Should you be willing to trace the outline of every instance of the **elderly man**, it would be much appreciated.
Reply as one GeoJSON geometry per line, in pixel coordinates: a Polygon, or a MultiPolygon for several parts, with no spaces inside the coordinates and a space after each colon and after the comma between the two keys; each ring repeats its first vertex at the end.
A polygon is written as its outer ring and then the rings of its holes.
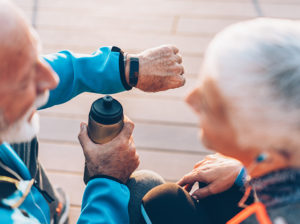
{"type": "Polygon", "coordinates": [[[208,47],[204,60],[200,85],[187,96],[186,101],[199,116],[201,127],[201,140],[209,148],[222,154],[236,159],[230,159],[220,155],[209,156],[195,165],[194,169],[180,180],[178,184],[185,187],[187,191],[174,184],[161,185],[153,189],[144,197],[142,209],[148,223],[238,223],[282,224],[286,223],[293,224],[299,223],[300,215],[300,108],[300,35],[299,22],[286,20],[272,19],[258,19],[233,25],[217,35],[208,47]],[[188,192],[194,183],[199,183],[199,187],[189,196],[188,192]],[[238,186],[244,182],[246,191],[243,198],[238,186]],[[250,179],[245,179],[245,171],[242,167],[241,162],[246,169],[250,179]],[[253,204],[250,194],[251,188],[254,198],[253,204]]]}
{"type": "MultiPolygon", "coordinates": [[[[65,51],[41,57],[39,55],[40,45],[38,37],[19,10],[8,1],[0,0],[0,80],[0,139],[1,143],[0,148],[0,215],[2,223],[63,223],[67,221],[67,205],[66,198],[62,190],[53,190],[41,166],[37,161],[38,147],[36,136],[38,129],[38,120],[36,108],[44,108],[63,103],[83,92],[108,93],[115,93],[136,87],[142,90],[155,92],[184,86],[183,69],[177,47],[171,46],[164,46],[148,50],[136,55],[130,54],[125,55],[118,47],[105,47],[101,48],[91,55],[80,55],[65,51]],[[130,62],[134,59],[138,66],[133,67],[130,62]]],[[[126,118],[124,127],[120,134],[112,141],[103,145],[95,145],[88,137],[86,133],[86,126],[82,123],[79,138],[87,160],[87,167],[90,177],[83,199],[82,212],[78,222],[93,223],[129,223],[128,212],[129,191],[125,184],[132,172],[137,168],[139,161],[132,138],[133,123],[126,118]],[[110,158],[109,162],[104,158],[110,158]]]]}

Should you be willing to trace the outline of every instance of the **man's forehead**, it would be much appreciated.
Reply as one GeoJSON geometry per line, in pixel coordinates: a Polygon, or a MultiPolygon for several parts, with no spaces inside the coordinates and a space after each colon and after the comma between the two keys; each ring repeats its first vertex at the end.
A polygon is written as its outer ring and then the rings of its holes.
{"type": "Polygon", "coordinates": [[[37,32],[36,31],[33,27],[29,27],[32,40],[33,45],[37,53],[40,54],[42,50],[42,46],[40,38],[37,32]]]}

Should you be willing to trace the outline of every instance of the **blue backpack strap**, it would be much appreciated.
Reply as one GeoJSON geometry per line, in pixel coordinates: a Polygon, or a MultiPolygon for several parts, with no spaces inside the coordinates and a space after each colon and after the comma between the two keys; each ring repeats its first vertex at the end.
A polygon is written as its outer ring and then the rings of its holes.
{"type": "Polygon", "coordinates": [[[9,224],[12,223],[32,224],[39,224],[42,222],[39,222],[36,218],[29,214],[24,214],[24,210],[23,212],[19,209],[15,209],[13,210],[8,208],[2,207],[0,207],[0,211],[1,223],[9,224]]]}
{"type": "Polygon", "coordinates": [[[12,149],[10,145],[6,143],[4,143],[0,145],[0,159],[10,168],[16,172],[25,180],[30,180],[31,178],[30,172],[29,171],[25,164],[23,162],[13,149],[12,149]]]}
{"type": "MultiPolygon", "coordinates": [[[[46,223],[46,224],[50,223],[50,210],[47,202],[43,196],[35,186],[32,186],[29,194],[21,205],[17,208],[8,210],[4,210],[0,207],[0,217],[2,217],[4,211],[7,217],[13,216],[10,218],[14,218],[16,214],[19,214],[20,209],[27,212],[30,216],[34,217],[41,223],[46,223]]],[[[0,160],[11,169],[19,175],[20,175],[23,180],[33,180],[28,169],[26,166],[9,144],[3,143],[0,147],[0,160]]]]}

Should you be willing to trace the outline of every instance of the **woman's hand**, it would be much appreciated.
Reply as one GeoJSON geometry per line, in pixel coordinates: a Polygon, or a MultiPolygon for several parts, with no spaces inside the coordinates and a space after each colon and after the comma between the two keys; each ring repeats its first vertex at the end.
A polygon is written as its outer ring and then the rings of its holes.
{"type": "Polygon", "coordinates": [[[193,192],[192,196],[196,199],[207,197],[207,196],[223,192],[229,189],[233,185],[243,166],[240,162],[234,159],[228,158],[218,154],[214,154],[205,157],[205,159],[195,164],[194,168],[191,172],[187,174],[180,180],[177,183],[188,191],[190,191],[195,182],[199,182],[207,184],[205,187],[200,188],[194,192],[193,192]]]}

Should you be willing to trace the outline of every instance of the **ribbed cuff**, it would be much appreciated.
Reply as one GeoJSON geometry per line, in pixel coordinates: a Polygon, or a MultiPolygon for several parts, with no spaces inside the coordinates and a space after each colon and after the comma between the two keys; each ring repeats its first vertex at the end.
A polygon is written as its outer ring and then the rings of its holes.
{"type": "Polygon", "coordinates": [[[119,65],[120,75],[121,81],[123,85],[126,90],[130,90],[133,88],[129,85],[128,84],[126,80],[125,71],[124,60],[124,56],[123,51],[119,48],[115,46],[113,46],[111,50],[113,52],[118,52],[120,53],[119,58],[119,65]]]}
{"type": "Polygon", "coordinates": [[[124,184],[122,181],[114,177],[106,175],[95,175],[91,177],[90,177],[88,181],[86,183],[87,186],[88,182],[94,179],[100,178],[104,178],[112,180],[117,182],[121,184],[124,184]]]}

